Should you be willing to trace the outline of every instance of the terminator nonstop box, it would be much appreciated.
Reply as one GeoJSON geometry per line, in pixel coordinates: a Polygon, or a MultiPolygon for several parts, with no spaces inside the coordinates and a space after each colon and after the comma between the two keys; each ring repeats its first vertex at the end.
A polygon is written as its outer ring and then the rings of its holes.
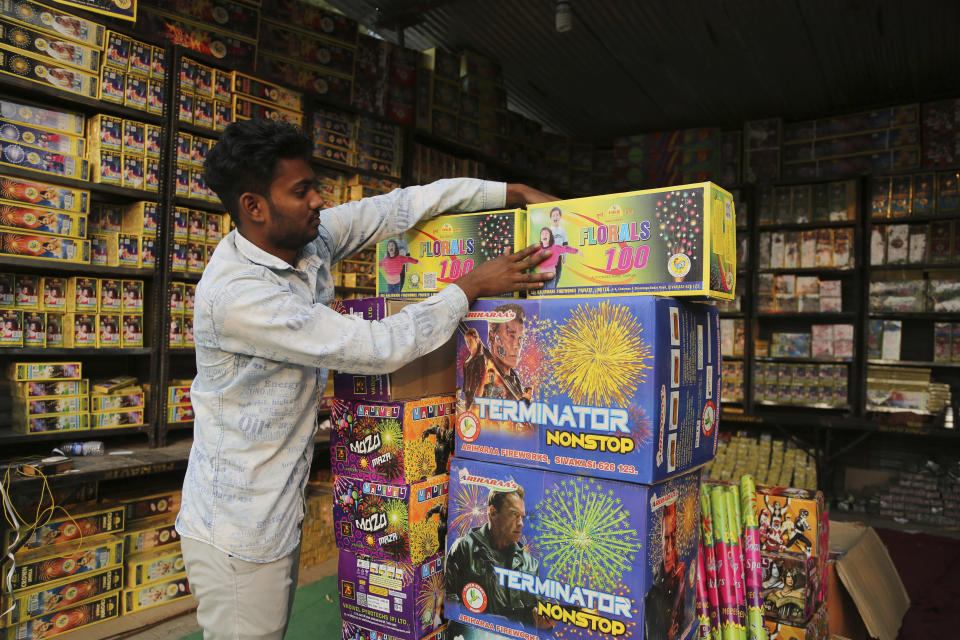
{"type": "Polygon", "coordinates": [[[98,597],[123,587],[123,566],[116,566],[79,577],[73,580],[58,583],[54,586],[45,586],[23,592],[10,598],[10,604],[13,608],[4,622],[12,624],[63,610],[90,599],[98,597]]]}
{"type": "Polygon", "coordinates": [[[402,235],[377,243],[378,272],[377,285],[378,294],[425,298],[437,292],[477,266],[506,252],[516,252],[526,245],[525,222],[526,218],[522,209],[486,212],[444,215],[422,222],[402,235]]]}
{"type": "Polygon", "coordinates": [[[646,483],[650,483],[704,464],[715,456],[721,380],[718,313],[713,306],[667,298],[642,296],[631,298],[530,299],[517,301],[477,300],[458,331],[457,377],[459,386],[456,456],[646,483]]]}
{"type": "Polygon", "coordinates": [[[452,462],[447,546],[445,618],[514,637],[693,638],[697,627],[694,611],[696,566],[699,542],[699,469],[650,486],[460,459],[452,462]]]}
{"type": "Polygon", "coordinates": [[[333,514],[336,544],[339,549],[367,555],[376,559],[386,559],[418,565],[443,549],[442,540],[446,532],[446,511],[449,477],[445,474],[411,485],[396,485],[372,482],[341,475],[335,478],[333,514]]]}
{"type": "Polygon", "coordinates": [[[527,232],[530,241],[540,240],[546,246],[562,247],[559,274],[552,285],[529,293],[542,296],[571,295],[634,295],[639,294],[700,295],[733,300],[736,272],[735,217],[732,195],[711,183],[696,184],[528,205],[527,232]]]}
{"type": "Polygon", "coordinates": [[[339,554],[338,573],[341,617],[344,623],[354,624],[398,639],[419,640],[443,625],[441,614],[444,598],[443,552],[439,553],[418,565],[375,559],[341,550],[339,554]]]}
{"type": "Polygon", "coordinates": [[[455,416],[455,397],[450,395],[403,402],[381,403],[345,400],[334,398],[332,406],[331,453],[331,470],[336,475],[347,475],[361,479],[384,483],[409,484],[434,475],[445,474],[449,469],[449,459],[453,452],[453,424],[455,416]]]}
{"type": "MultiPolygon", "coordinates": [[[[389,374],[355,374],[339,371],[334,374],[334,394],[337,398],[384,402],[454,393],[456,386],[456,376],[454,369],[456,342],[453,337],[437,349],[389,374]]],[[[377,297],[364,299],[344,300],[334,308],[345,314],[358,316],[366,320],[382,320],[388,316],[396,314],[413,301],[377,297]]]]}

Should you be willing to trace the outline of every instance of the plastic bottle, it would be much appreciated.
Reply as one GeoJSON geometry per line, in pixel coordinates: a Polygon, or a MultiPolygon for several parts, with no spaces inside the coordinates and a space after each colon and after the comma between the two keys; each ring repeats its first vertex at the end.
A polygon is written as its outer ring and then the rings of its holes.
{"type": "Polygon", "coordinates": [[[103,441],[88,441],[86,442],[80,442],[64,443],[60,448],[66,456],[99,456],[105,453],[103,441]]]}

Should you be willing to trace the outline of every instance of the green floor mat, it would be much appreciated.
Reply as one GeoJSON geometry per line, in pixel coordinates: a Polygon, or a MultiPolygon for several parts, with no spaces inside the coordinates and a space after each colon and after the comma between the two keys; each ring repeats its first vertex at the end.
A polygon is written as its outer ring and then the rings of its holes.
{"type": "MultiPolygon", "coordinates": [[[[336,574],[297,589],[285,640],[315,640],[319,637],[327,637],[327,630],[342,628],[338,602],[338,583],[336,574]]],[[[202,640],[202,631],[182,637],[181,640],[202,640]]]]}

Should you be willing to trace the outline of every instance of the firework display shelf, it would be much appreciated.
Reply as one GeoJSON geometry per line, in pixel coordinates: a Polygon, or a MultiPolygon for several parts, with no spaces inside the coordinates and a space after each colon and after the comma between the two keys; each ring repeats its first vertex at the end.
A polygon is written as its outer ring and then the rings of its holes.
{"type": "Polygon", "coordinates": [[[845,220],[841,221],[817,221],[797,223],[782,223],[762,224],[757,226],[758,231],[777,231],[808,230],[826,228],[839,228],[854,227],[859,223],[855,220],[845,220]]]}
{"type": "Polygon", "coordinates": [[[104,113],[128,119],[160,125],[165,123],[163,116],[67,92],[61,91],[20,78],[3,74],[0,78],[0,91],[6,93],[5,89],[10,88],[15,89],[10,93],[17,100],[39,104],[43,106],[92,115],[98,113],[104,113]]]}
{"type": "Polygon", "coordinates": [[[355,167],[350,165],[329,160],[323,158],[313,157],[310,161],[317,167],[328,169],[344,173],[358,174],[376,178],[384,179],[393,181],[400,185],[400,178],[386,173],[355,167]]]}
{"type": "Polygon", "coordinates": [[[57,357],[64,357],[68,358],[86,356],[106,357],[135,356],[149,355],[153,353],[153,348],[104,348],[90,347],[68,348],[20,347],[0,347],[0,356],[23,356],[48,358],[57,357]]]}
{"type": "Polygon", "coordinates": [[[28,258],[19,258],[4,256],[0,261],[4,270],[10,270],[28,272],[34,271],[51,272],[62,272],[67,271],[78,274],[131,279],[149,279],[155,276],[155,270],[151,268],[142,268],[110,267],[85,263],[72,263],[60,261],[28,258]]]}
{"type": "Polygon", "coordinates": [[[863,419],[846,419],[842,420],[831,420],[827,427],[833,430],[841,430],[905,435],[929,438],[960,439],[960,431],[955,429],[910,427],[902,425],[884,423],[863,419]]]}
{"type": "Polygon", "coordinates": [[[960,217],[960,210],[945,213],[903,216],[892,218],[885,218],[873,217],[869,219],[870,225],[888,225],[918,223],[945,221],[953,220],[960,217]]]}
{"type": "Polygon", "coordinates": [[[758,356],[753,359],[758,362],[773,362],[796,363],[821,364],[849,364],[853,361],[848,358],[834,358],[794,357],[782,357],[758,356]]]}
{"type": "Polygon", "coordinates": [[[892,319],[915,320],[954,321],[960,320],[960,313],[951,312],[870,312],[869,317],[875,319],[892,319]]]}
{"type": "Polygon", "coordinates": [[[4,165],[0,165],[0,173],[8,176],[49,183],[81,190],[88,190],[95,194],[106,195],[129,200],[144,200],[157,201],[159,196],[158,192],[134,189],[70,178],[19,167],[4,165]]]}
{"type": "Polygon", "coordinates": [[[722,318],[731,318],[736,319],[745,318],[746,314],[742,311],[720,311],[718,315],[722,318]]]}
{"type": "Polygon", "coordinates": [[[786,403],[775,401],[764,401],[756,401],[757,405],[769,407],[798,408],[826,410],[847,411],[851,409],[851,405],[835,405],[823,403],[786,403]]]}
{"type": "Polygon", "coordinates": [[[834,322],[838,320],[851,320],[856,318],[857,314],[853,312],[757,312],[757,317],[763,319],[796,319],[801,320],[805,319],[817,321],[830,322],[834,322]]]}
{"type": "Polygon", "coordinates": [[[198,281],[202,278],[202,273],[175,271],[171,273],[172,278],[178,280],[182,280],[194,282],[198,281]]]}
{"type": "Polygon", "coordinates": [[[189,123],[178,121],[177,124],[177,128],[178,132],[188,133],[192,135],[197,135],[203,137],[214,139],[218,139],[222,131],[218,131],[211,128],[204,127],[189,123]]]}
{"type": "Polygon", "coordinates": [[[176,196],[174,200],[176,205],[180,206],[205,210],[218,213],[225,213],[226,210],[221,203],[202,200],[180,196],[176,196]]]}
{"type": "Polygon", "coordinates": [[[960,263],[915,263],[913,264],[894,264],[870,265],[871,271],[890,271],[913,270],[929,271],[944,270],[956,270],[960,269],[960,263]]]}
{"type": "Polygon", "coordinates": [[[544,181],[544,176],[532,170],[510,165],[475,148],[463,145],[455,141],[417,129],[413,133],[413,140],[446,153],[471,158],[483,163],[492,168],[496,168],[505,174],[522,181],[537,183],[544,181]]]}
{"type": "Polygon", "coordinates": [[[869,365],[892,366],[899,366],[910,367],[927,368],[960,369],[960,362],[947,362],[925,361],[893,360],[877,359],[867,359],[869,365]]]}
{"type": "Polygon", "coordinates": [[[805,274],[803,273],[818,274],[822,273],[829,274],[848,275],[857,272],[856,267],[798,267],[796,268],[767,268],[757,269],[758,273],[787,274],[805,274]]]}
{"type": "Polygon", "coordinates": [[[0,428],[0,444],[10,445],[15,444],[24,444],[38,442],[49,443],[53,441],[59,442],[92,439],[111,436],[122,436],[143,433],[149,433],[152,429],[152,425],[144,424],[135,426],[125,427],[54,431],[32,434],[26,434],[13,431],[10,427],[0,428]]]}

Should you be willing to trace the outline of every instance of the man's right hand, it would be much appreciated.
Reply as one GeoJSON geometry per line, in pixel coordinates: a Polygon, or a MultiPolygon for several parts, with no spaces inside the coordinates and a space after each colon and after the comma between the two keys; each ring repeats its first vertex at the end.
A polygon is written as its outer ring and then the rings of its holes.
{"type": "Polygon", "coordinates": [[[470,305],[479,297],[498,296],[517,291],[533,290],[542,288],[544,282],[554,278],[555,271],[540,273],[531,271],[550,256],[550,251],[546,250],[538,254],[541,245],[537,243],[514,254],[505,254],[478,266],[454,282],[463,290],[470,305]]]}

